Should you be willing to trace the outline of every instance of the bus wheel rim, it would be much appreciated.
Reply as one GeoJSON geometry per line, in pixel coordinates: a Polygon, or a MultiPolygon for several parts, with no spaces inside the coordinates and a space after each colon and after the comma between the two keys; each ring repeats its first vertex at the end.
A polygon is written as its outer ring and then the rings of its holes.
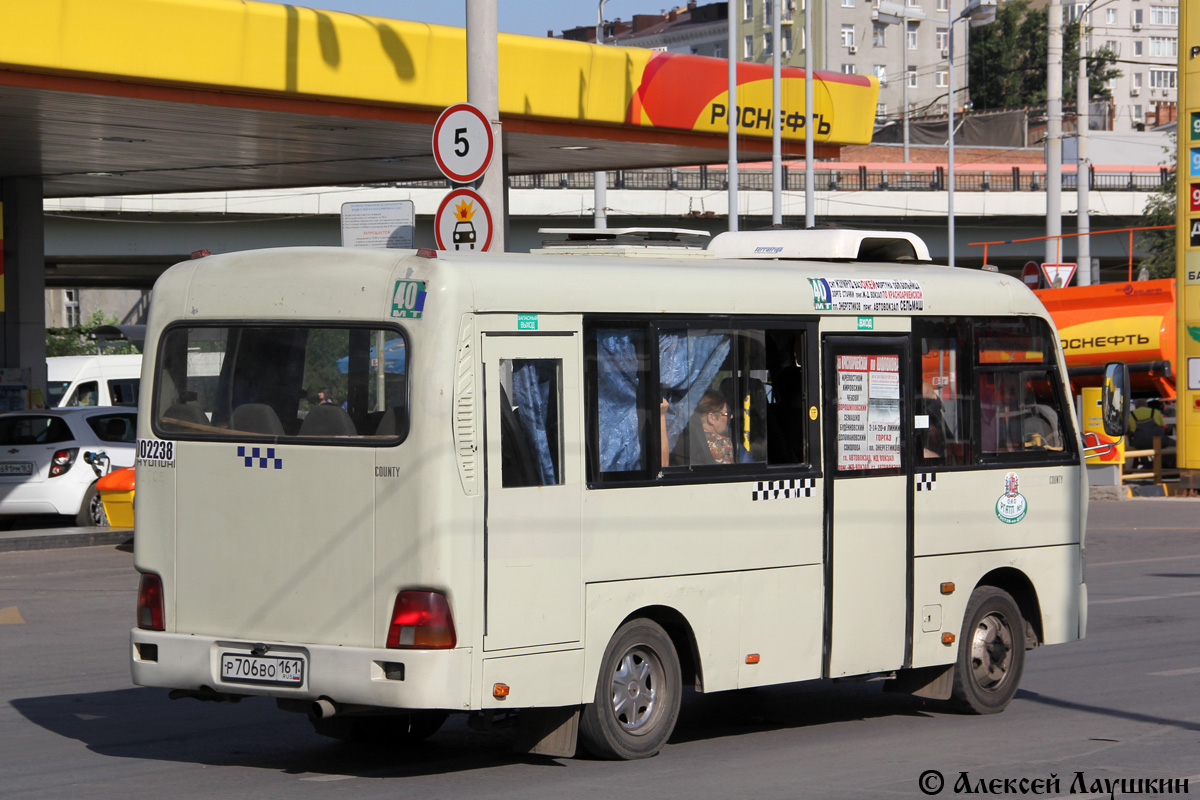
{"type": "Polygon", "coordinates": [[[995,691],[1006,681],[1012,661],[1013,639],[1012,632],[1005,618],[996,612],[983,617],[975,628],[971,645],[973,674],[977,685],[982,689],[989,691],[995,691]]]}
{"type": "Polygon", "coordinates": [[[664,684],[664,672],[661,662],[653,651],[643,647],[633,647],[620,660],[613,675],[612,688],[612,711],[619,726],[629,734],[641,735],[649,731],[659,715],[660,703],[659,690],[664,684]]]}

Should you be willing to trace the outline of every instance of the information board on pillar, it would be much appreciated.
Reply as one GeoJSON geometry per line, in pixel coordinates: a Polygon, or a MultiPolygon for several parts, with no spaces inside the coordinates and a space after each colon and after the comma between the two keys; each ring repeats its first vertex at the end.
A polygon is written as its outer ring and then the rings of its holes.
{"type": "Polygon", "coordinates": [[[900,388],[899,357],[894,355],[839,355],[837,359],[837,417],[838,471],[900,468],[901,464],[900,388]]]}

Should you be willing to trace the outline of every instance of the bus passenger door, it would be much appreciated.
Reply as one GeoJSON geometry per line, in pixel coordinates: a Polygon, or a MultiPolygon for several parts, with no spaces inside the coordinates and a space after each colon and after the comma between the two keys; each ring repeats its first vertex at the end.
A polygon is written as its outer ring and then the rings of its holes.
{"type": "Polygon", "coordinates": [[[486,518],[485,529],[486,595],[484,649],[489,650],[578,642],[582,631],[581,545],[580,523],[582,475],[579,335],[483,334],[486,437],[486,518]]]}
{"type": "Polygon", "coordinates": [[[834,677],[891,671],[905,665],[910,635],[911,512],[908,489],[909,453],[905,442],[910,435],[905,417],[909,404],[907,339],[882,336],[826,336],[824,372],[826,492],[826,608],[827,676],[834,677]]]}

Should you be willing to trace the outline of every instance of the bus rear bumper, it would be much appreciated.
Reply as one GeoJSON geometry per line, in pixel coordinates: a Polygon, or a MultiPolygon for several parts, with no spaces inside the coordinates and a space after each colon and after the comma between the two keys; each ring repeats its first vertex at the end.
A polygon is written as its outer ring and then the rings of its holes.
{"type": "Polygon", "coordinates": [[[133,682],[137,685],[189,690],[205,694],[266,696],[280,699],[303,700],[329,699],[338,704],[391,708],[469,710],[470,704],[471,649],[435,650],[392,650],[334,646],[250,642],[134,629],[131,633],[131,669],[133,682]],[[259,664],[300,663],[302,675],[285,685],[282,681],[268,684],[261,679],[222,677],[222,661],[229,662],[232,657],[259,664]]]}

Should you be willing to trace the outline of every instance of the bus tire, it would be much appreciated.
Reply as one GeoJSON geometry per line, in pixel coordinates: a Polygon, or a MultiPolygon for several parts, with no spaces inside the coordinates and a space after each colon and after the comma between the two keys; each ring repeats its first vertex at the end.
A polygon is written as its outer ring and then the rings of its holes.
{"type": "Polygon", "coordinates": [[[1018,607],[1007,592],[993,586],[979,586],[973,592],[968,602],[961,634],[950,703],[962,713],[983,714],[999,713],[1005,709],[1018,689],[1023,670],[1025,655],[1025,625],[1018,607]]]}
{"type": "Polygon", "coordinates": [[[75,525],[81,527],[108,527],[109,524],[96,483],[92,483],[84,495],[80,510],[75,517],[75,525]]]}
{"type": "Polygon", "coordinates": [[[659,625],[647,619],[634,619],[620,626],[604,652],[593,703],[584,706],[580,721],[580,739],[585,748],[599,758],[628,760],[652,757],[660,751],[672,733],[679,715],[682,687],[680,662],[672,641],[659,625]]]}

